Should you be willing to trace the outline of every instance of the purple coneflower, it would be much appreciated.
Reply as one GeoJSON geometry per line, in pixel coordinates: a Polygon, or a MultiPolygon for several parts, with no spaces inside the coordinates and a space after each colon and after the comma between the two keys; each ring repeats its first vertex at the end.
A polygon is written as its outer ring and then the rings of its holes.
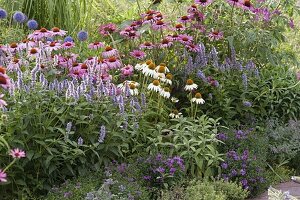
{"type": "Polygon", "coordinates": [[[58,50],[63,46],[58,42],[50,42],[46,45],[45,49],[49,51],[58,50]]]}
{"type": "Polygon", "coordinates": [[[210,41],[216,41],[222,39],[223,39],[223,32],[216,30],[212,30],[209,34],[208,36],[210,41]]]}
{"type": "Polygon", "coordinates": [[[75,47],[75,43],[73,42],[64,42],[62,45],[63,49],[69,49],[75,47]]]}
{"type": "Polygon", "coordinates": [[[178,41],[183,44],[187,45],[193,42],[193,37],[185,34],[183,35],[179,35],[179,40],[178,41]]]}
{"type": "Polygon", "coordinates": [[[7,175],[1,168],[0,171],[0,182],[7,182],[7,175]]]}
{"type": "Polygon", "coordinates": [[[98,49],[104,47],[104,44],[100,42],[93,42],[95,43],[90,43],[88,46],[88,48],[97,50],[98,49]]]}
{"type": "Polygon", "coordinates": [[[145,42],[139,46],[141,49],[153,49],[154,47],[154,45],[150,42],[145,42]]]}
{"type": "Polygon", "coordinates": [[[53,27],[50,32],[52,37],[55,36],[65,36],[67,32],[58,28],[59,27],[53,27]]]}
{"type": "Polygon", "coordinates": [[[199,52],[200,50],[200,49],[199,45],[192,44],[188,44],[184,47],[186,47],[188,51],[193,52],[199,52]]]}
{"type": "Polygon", "coordinates": [[[173,42],[166,38],[162,40],[160,44],[158,44],[158,47],[161,48],[167,48],[172,46],[173,44],[173,42]]]}
{"type": "Polygon", "coordinates": [[[26,155],[25,151],[22,150],[18,148],[14,148],[16,149],[12,149],[9,154],[10,155],[14,158],[22,158],[26,157],[26,155]]]}
{"type": "Polygon", "coordinates": [[[6,107],[7,105],[6,101],[2,99],[4,96],[4,94],[0,94],[0,108],[6,107]]]}
{"type": "Polygon", "coordinates": [[[238,6],[245,10],[248,10],[254,12],[255,11],[255,7],[254,9],[252,2],[251,4],[250,0],[245,0],[241,2],[238,6]]]}
{"type": "Polygon", "coordinates": [[[182,24],[176,24],[174,28],[172,29],[175,31],[184,31],[186,29],[184,25],[182,24]]]}
{"type": "Polygon", "coordinates": [[[109,46],[108,45],[102,53],[102,57],[105,58],[107,58],[115,56],[117,57],[119,55],[118,50],[115,49],[109,46]]]}
{"type": "Polygon", "coordinates": [[[135,58],[137,59],[141,59],[140,60],[145,58],[146,56],[145,52],[138,50],[132,50],[134,51],[130,52],[130,55],[135,58]]]}
{"type": "Polygon", "coordinates": [[[125,77],[133,75],[133,72],[134,70],[132,65],[128,65],[120,69],[121,72],[124,77],[125,75],[125,77]]]}
{"type": "Polygon", "coordinates": [[[105,62],[107,65],[109,69],[117,69],[121,67],[122,65],[121,61],[116,58],[116,57],[113,56],[105,60],[105,62]]]}
{"type": "Polygon", "coordinates": [[[168,27],[166,23],[160,20],[158,21],[156,21],[152,26],[153,29],[155,30],[159,30],[166,29],[168,27]]]}
{"type": "Polygon", "coordinates": [[[191,21],[190,17],[185,15],[185,16],[180,17],[178,20],[178,21],[182,23],[186,23],[191,21]]]}
{"type": "Polygon", "coordinates": [[[104,36],[109,36],[107,35],[114,33],[112,32],[116,32],[117,28],[117,26],[115,24],[111,23],[103,25],[102,24],[99,28],[99,33],[104,36]]]}

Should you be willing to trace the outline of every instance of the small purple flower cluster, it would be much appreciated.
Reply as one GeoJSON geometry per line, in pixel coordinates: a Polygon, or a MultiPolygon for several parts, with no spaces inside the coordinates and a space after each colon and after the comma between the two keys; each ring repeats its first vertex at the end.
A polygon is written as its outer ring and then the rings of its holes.
{"type": "Polygon", "coordinates": [[[227,133],[218,133],[217,138],[225,143],[223,151],[225,153],[226,157],[220,165],[222,172],[221,176],[224,180],[229,181],[236,181],[240,183],[244,189],[246,189],[252,192],[257,189],[260,185],[265,183],[264,175],[263,164],[258,158],[259,154],[257,152],[251,144],[253,143],[252,139],[255,139],[253,129],[249,129],[245,130],[237,130],[231,131],[227,133]]]}

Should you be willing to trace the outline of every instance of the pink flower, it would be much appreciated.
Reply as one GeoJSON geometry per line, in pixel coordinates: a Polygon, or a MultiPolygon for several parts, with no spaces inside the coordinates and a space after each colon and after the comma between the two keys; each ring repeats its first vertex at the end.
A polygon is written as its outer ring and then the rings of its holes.
{"type": "Polygon", "coordinates": [[[158,44],[159,48],[167,48],[172,46],[173,44],[173,42],[166,38],[164,39],[163,39],[159,45],[158,44]]]}
{"type": "Polygon", "coordinates": [[[294,20],[291,18],[290,17],[289,24],[290,28],[293,29],[295,28],[294,20]]]}
{"type": "Polygon", "coordinates": [[[228,3],[232,6],[240,6],[241,5],[240,0],[227,0],[228,3]]]}
{"type": "Polygon", "coordinates": [[[0,108],[6,107],[7,105],[7,103],[2,99],[4,96],[4,94],[0,94],[0,108]]]}
{"type": "Polygon", "coordinates": [[[107,35],[111,34],[117,30],[117,26],[115,24],[111,23],[103,25],[102,24],[99,28],[99,33],[104,36],[109,36],[107,35]]]}
{"type": "Polygon", "coordinates": [[[208,36],[210,41],[216,41],[222,39],[223,39],[223,32],[216,30],[212,30],[209,34],[208,36]]]}
{"type": "Polygon", "coordinates": [[[54,42],[56,41],[52,42],[49,42],[45,47],[45,49],[49,51],[58,50],[60,49],[62,45],[58,42],[54,42]]]}
{"type": "Polygon", "coordinates": [[[238,6],[245,10],[248,10],[254,12],[255,11],[255,7],[254,9],[252,2],[251,4],[250,0],[243,0],[245,1],[242,0],[242,1],[238,6]]]}
{"type": "Polygon", "coordinates": [[[152,26],[153,29],[156,30],[166,29],[168,27],[166,23],[160,20],[158,21],[156,21],[152,26]]]}
{"type": "Polygon", "coordinates": [[[146,54],[142,51],[138,50],[134,50],[131,52],[130,53],[131,56],[137,58],[135,59],[140,59],[140,60],[145,58],[146,56],[146,54]]]}
{"type": "Polygon", "coordinates": [[[122,65],[121,61],[119,60],[115,57],[110,57],[110,58],[105,60],[105,63],[109,69],[117,69],[121,67],[122,65]]]}
{"type": "Polygon", "coordinates": [[[59,27],[56,27],[52,28],[50,32],[52,37],[54,36],[58,36],[56,35],[61,36],[65,36],[67,32],[58,28],[59,27]]]}
{"type": "Polygon", "coordinates": [[[178,21],[182,23],[186,23],[191,21],[190,17],[188,16],[183,16],[179,18],[178,21]]]}
{"type": "Polygon", "coordinates": [[[154,47],[154,45],[150,42],[145,42],[139,46],[141,50],[142,49],[153,49],[154,47]]]}
{"type": "Polygon", "coordinates": [[[121,72],[123,76],[129,76],[133,75],[133,72],[134,70],[132,65],[128,65],[126,66],[122,68],[121,67],[121,72]]]}
{"type": "Polygon", "coordinates": [[[36,41],[41,39],[44,38],[51,37],[52,34],[53,33],[45,28],[41,28],[40,30],[37,30],[33,32],[34,33],[28,35],[28,39],[32,39],[36,41]]]}
{"type": "Polygon", "coordinates": [[[11,150],[9,155],[10,155],[14,158],[22,158],[26,157],[25,151],[18,149],[20,148],[16,148],[11,150]]]}
{"type": "Polygon", "coordinates": [[[200,47],[198,45],[192,44],[188,44],[187,46],[186,44],[186,49],[187,47],[188,51],[193,52],[199,52],[200,51],[200,47]]]}
{"type": "Polygon", "coordinates": [[[65,49],[71,49],[69,48],[75,47],[75,43],[73,42],[64,42],[62,46],[64,50],[65,49]]]}
{"type": "Polygon", "coordinates": [[[184,25],[180,24],[176,24],[174,28],[172,29],[175,31],[184,31],[186,29],[184,25]]]}
{"type": "Polygon", "coordinates": [[[118,50],[113,48],[109,46],[108,45],[102,53],[102,57],[105,58],[107,58],[115,56],[117,57],[119,55],[118,50]]]}
{"type": "Polygon", "coordinates": [[[89,43],[88,48],[97,50],[98,49],[104,47],[104,44],[100,42],[95,42],[90,44],[89,43]]]}
{"type": "Polygon", "coordinates": [[[7,182],[7,175],[1,168],[0,171],[0,182],[7,182]]]}
{"type": "Polygon", "coordinates": [[[179,35],[179,42],[186,45],[192,43],[193,41],[193,37],[185,34],[181,34],[183,35],[179,35]]]}
{"type": "Polygon", "coordinates": [[[207,6],[213,2],[213,0],[195,0],[195,3],[200,5],[204,7],[207,6]]]}
{"type": "Polygon", "coordinates": [[[0,87],[5,88],[3,89],[7,89],[11,87],[11,82],[9,77],[5,74],[0,73],[0,87]]]}

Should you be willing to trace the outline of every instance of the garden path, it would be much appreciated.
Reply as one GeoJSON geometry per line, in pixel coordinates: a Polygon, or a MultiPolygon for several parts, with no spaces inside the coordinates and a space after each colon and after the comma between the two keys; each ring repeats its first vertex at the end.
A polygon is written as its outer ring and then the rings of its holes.
{"type": "MultiPolygon", "coordinates": [[[[291,195],[298,198],[299,200],[300,198],[300,184],[290,181],[291,182],[288,182],[282,183],[274,187],[277,189],[283,191],[289,191],[291,195]]],[[[268,200],[268,193],[267,191],[265,192],[259,196],[251,200],[268,200]]]]}

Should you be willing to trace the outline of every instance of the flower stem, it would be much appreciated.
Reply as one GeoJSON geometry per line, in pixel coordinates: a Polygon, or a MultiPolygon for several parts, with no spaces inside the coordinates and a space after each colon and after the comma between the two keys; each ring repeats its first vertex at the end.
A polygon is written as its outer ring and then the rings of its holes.
{"type": "Polygon", "coordinates": [[[17,159],[16,158],[2,171],[5,172],[15,163],[17,159]]]}

